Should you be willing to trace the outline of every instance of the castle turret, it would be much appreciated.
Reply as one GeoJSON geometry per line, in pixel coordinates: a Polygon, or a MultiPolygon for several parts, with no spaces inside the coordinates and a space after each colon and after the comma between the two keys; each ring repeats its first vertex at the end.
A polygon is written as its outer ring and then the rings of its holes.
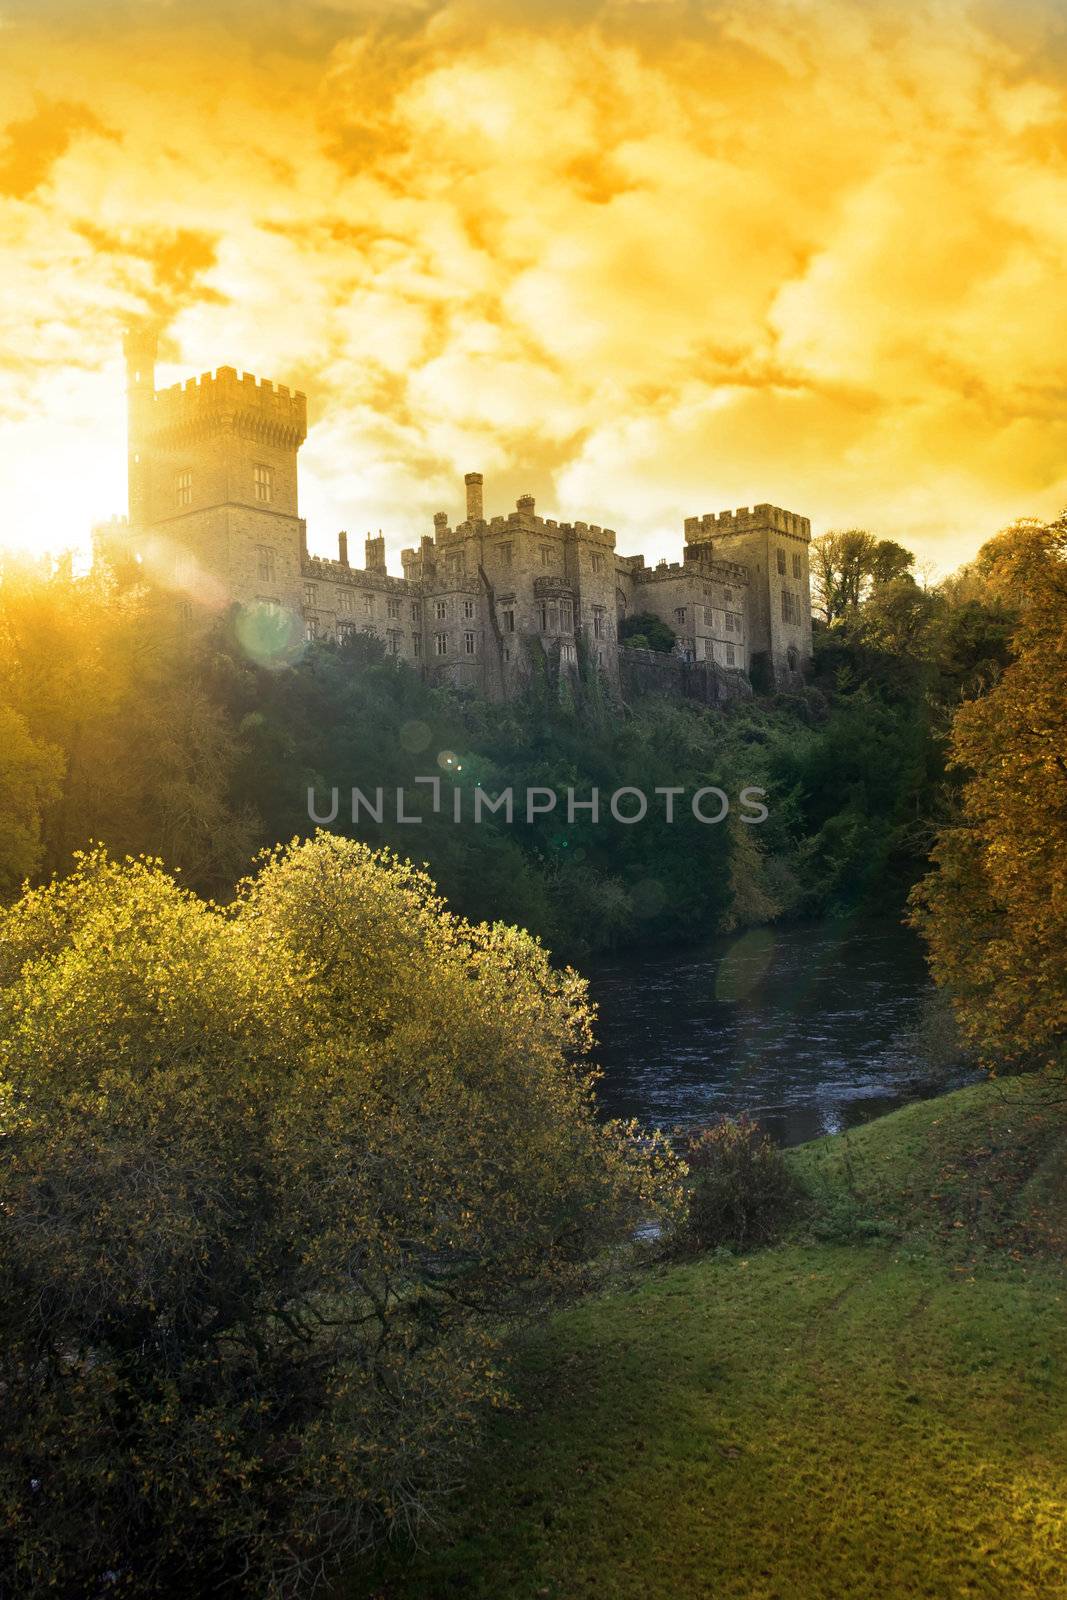
{"type": "Polygon", "coordinates": [[[466,513],[468,521],[475,522],[484,520],[483,511],[483,477],[481,473],[472,472],[465,475],[466,497],[466,513]]]}

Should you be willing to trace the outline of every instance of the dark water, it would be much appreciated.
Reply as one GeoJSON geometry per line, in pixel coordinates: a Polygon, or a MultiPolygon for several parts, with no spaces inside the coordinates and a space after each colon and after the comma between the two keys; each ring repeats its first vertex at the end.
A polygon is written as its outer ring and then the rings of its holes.
{"type": "Polygon", "coordinates": [[[899,925],[867,922],[758,930],[701,947],[621,956],[598,964],[590,974],[593,997],[599,1003],[599,1060],[606,1073],[598,1088],[606,1113],[664,1127],[706,1121],[724,1113],[751,1112],[781,1142],[789,1145],[864,1122],[903,1103],[950,1086],[922,1060],[910,1032],[919,1021],[919,1003],[928,986],[919,941],[899,925]]]}

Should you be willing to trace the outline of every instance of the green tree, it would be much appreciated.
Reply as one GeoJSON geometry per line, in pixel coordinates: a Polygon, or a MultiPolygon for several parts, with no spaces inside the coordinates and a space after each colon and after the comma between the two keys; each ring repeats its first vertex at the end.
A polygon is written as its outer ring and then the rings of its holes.
{"type": "Polygon", "coordinates": [[[680,1200],[673,1162],[662,1142],[596,1118],[588,1057],[591,1017],[584,983],[515,928],[468,924],[448,914],[427,877],[389,855],[329,836],[272,853],[226,912],[180,888],[155,860],[115,862],[98,850],[80,859],[72,876],[26,895],[0,917],[0,1357],[6,1450],[0,1463],[0,1587],[11,1593],[97,1594],[110,1570],[127,1594],[193,1596],[218,1588],[271,1596],[311,1590],[330,1563],[400,1526],[415,1527],[464,1467],[480,1409],[502,1395],[494,1341],[504,1326],[567,1284],[581,1260],[647,1215],[678,1216],[680,1200]]]}
{"type": "Polygon", "coordinates": [[[619,625],[619,639],[621,643],[636,647],[646,648],[662,653],[672,653],[676,642],[676,634],[666,622],[651,613],[636,613],[623,619],[619,625]]]}

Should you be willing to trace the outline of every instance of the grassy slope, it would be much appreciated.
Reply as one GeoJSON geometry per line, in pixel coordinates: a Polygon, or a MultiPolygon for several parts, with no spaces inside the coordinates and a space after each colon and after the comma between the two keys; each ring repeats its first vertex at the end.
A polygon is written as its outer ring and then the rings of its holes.
{"type": "Polygon", "coordinates": [[[392,1557],[348,1593],[411,1600],[451,1597],[571,1597],[862,1600],[866,1597],[1067,1597],[1067,1291],[1064,1109],[1039,1106],[1031,1084],[983,1085],[899,1112],[848,1136],[807,1145],[792,1158],[821,1195],[820,1216],[807,1235],[744,1260],[718,1255],[644,1273],[576,1307],[527,1340],[516,1363],[516,1411],[499,1417],[452,1531],[452,1541],[416,1557],[392,1557]]]}

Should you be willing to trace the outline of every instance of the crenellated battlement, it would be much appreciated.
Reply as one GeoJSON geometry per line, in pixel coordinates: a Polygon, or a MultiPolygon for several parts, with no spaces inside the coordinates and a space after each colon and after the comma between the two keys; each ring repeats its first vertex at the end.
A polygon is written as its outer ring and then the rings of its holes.
{"type": "Polygon", "coordinates": [[[685,518],[684,529],[687,543],[705,541],[715,536],[758,531],[772,530],[810,541],[810,520],[782,508],[766,504],[760,504],[751,509],[747,507],[685,518]]]}
{"type": "Polygon", "coordinates": [[[224,366],[154,393],[147,425],[154,434],[234,426],[238,431],[274,437],[281,443],[297,449],[307,434],[307,405],[305,393],[265,379],[224,366]]]}

